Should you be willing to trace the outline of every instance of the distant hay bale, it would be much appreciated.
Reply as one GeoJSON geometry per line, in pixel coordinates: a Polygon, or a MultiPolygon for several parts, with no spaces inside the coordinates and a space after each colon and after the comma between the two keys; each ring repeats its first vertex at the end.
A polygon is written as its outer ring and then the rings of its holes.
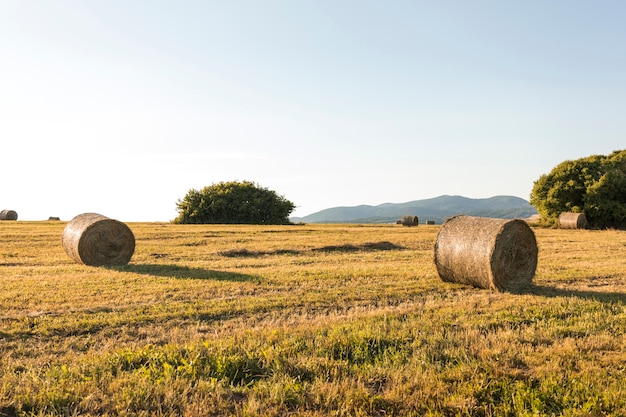
{"type": "Polygon", "coordinates": [[[16,212],[12,210],[4,210],[0,211],[0,220],[17,220],[18,216],[17,212],[16,212]]]}
{"type": "Polygon", "coordinates": [[[434,259],[440,278],[444,281],[472,285],[478,287],[503,291],[518,292],[531,283],[536,270],[538,250],[534,233],[528,224],[520,219],[511,220],[486,218],[460,215],[447,219],[442,226],[437,237],[434,250],[434,259]]]}
{"type": "Polygon", "coordinates": [[[51,216],[47,219],[50,221],[60,221],[60,218],[55,216],[51,216]]]}
{"type": "Polygon", "coordinates": [[[401,220],[401,224],[404,226],[417,226],[419,221],[418,216],[410,215],[404,215],[401,220]]]}
{"type": "Polygon", "coordinates": [[[586,216],[583,213],[561,212],[558,218],[558,227],[562,229],[584,229],[587,224],[586,216]]]}
{"type": "Polygon", "coordinates": [[[435,225],[435,221],[433,220],[427,220],[426,223],[428,225],[435,225]]]}
{"type": "Polygon", "coordinates": [[[124,265],[130,261],[135,249],[135,238],[129,227],[123,223],[95,213],[84,213],[73,218],[66,226],[63,232],[62,241],[64,249],[70,258],[80,263],[93,266],[124,265]]]}

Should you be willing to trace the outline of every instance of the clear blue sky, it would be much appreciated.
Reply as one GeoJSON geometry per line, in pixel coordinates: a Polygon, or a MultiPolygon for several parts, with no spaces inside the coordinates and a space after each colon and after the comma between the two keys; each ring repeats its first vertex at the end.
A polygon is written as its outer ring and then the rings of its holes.
{"type": "Polygon", "coordinates": [[[329,207],[403,202],[448,194],[479,198],[509,194],[528,199],[534,181],[562,161],[626,148],[626,1],[360,1],[344,0],[260,1],[58,0],[41,1],[2,0],[0,6],[0,209],[14,209],[24,221],[58,216],[65,220],[84,212],[96,212],[124,221],[167,221],[176,217],[176,202],[190,190],[222,181],[252,180],[296,203],[295,216],[303,216],[329,207]]]}

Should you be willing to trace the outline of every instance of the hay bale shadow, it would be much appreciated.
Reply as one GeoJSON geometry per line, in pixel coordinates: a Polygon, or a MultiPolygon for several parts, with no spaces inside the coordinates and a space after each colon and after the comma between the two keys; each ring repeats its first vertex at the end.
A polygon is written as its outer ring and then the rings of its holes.
{"type": "Polygon", "coordinates": [[[121,266],[106,266],[107,269],[123,272],[130,272],[138,274],[180,279],[191,279],[210,280],[239,282],[257,282],[261,279],[257,276],[246,274],[218,271],[209,269],[188,267],[170,264],[130,264],[121,266]]]}
{"type": "Polygon", "coordinates": [[[626,293],[583,290],[559,288],[550,286],[532,284],[527,287],[523,293],[552,298],[561,297],[573,297],[587,300],[591,300],[606,303],[618,303],[626,305],[626,293]]]}

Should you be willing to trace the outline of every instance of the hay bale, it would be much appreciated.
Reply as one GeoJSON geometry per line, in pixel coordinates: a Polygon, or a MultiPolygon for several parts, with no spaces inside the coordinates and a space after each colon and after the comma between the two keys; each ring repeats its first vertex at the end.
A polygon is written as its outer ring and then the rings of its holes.
{"type": "Polygon", "coordinates": [[[434,250],[434,259],[439,276],[443,281],[467,284],[482,288],[516,292],[530,284],[536,271],[538,250],[534,233],[528,224],[520,219],[494,219],[460,215],[447,219],[442,226],[438,234],[434,250]]]}
{"type": "Polygon", "coordinates": [[[428,225],[435,225],[435,221],[433,220],[427,220],[426,223],[428,225]]]}
{"type": "Polygon", "coordinates": [[[401,220],[401,224],[404,226],[417,226],[419,221],[418,216],[410,215],[404,215],[401,220]]]}
{"type": "Polygon", "coordinates": [[[65,227],[62,237],[63,246],[68,256],[78,262],[93,266],[118,265],[128,264],[133,254],[135,246],[135,238],[129,227],[123,223],[95,213],[84,213],[73,218],[65,227]]]}
{"type": "Polygon", "coordinates": [[[0,211],[0,220],[17,220],[18,216],[17,212],[16,212],[12,210],[4,210],[0,211]]]}
{"type": "Polygon", "coordinates": [[[586,216],[583,213],[561,212],[558,218],[558,227],[562,229],[584,229],[587,224],[586,216]]]}

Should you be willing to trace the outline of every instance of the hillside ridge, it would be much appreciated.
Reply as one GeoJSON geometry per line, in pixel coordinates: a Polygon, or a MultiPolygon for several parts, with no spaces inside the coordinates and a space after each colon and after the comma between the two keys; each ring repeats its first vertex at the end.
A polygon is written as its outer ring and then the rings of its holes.
{"type": "Polygon", "coordinates": [[[442,195],[437,197],[400,203],[385,203],[374,206],[370,205],[342,206],[325,209],[303,217],[290,217],[291,222],[316,223],[394,223],[404,215],[413,215],[418,216],[420,224],[430,221],[440,224],[447,218],[454,215],[462,214],[496,218],[527,218],[538,213],[536,209],[530,205],[528,201],[519,197],[502,195],[485,198],[470,198],[457,195],[442,195]]]}

